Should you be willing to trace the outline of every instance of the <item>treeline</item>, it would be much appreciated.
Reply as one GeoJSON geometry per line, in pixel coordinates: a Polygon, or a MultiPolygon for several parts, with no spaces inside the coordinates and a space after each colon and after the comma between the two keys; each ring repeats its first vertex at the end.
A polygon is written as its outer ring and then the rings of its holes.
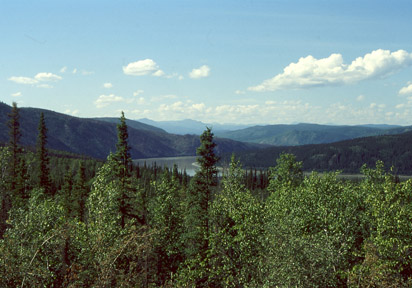
{"type": "MultiPolygon", "coordinates": [[[[48,192],[48,182],[34,186],[26,191],[25,197],[20,197],[18,177],[13,178],[12,144],[0,151],[2,166],[1,198],[11,200],[0,241],[0,287],[264,287],[411,287],[412,280],[412,181],[401,182],[385,170],[382,162],[377,162],[375,168],[361,168],[365,178],[360,182],[341,181],[335,172],[322,175],[315,173],[305,177],[302,171],[303,164],[290,154],[281,154],[269,172],[248,171],[247,175],[234,155],[222,179],[217,178],[217,156],[212,132],[208,127],[200,137],[200,145],[197,151],[200,168],[192,179],[179,172],[176,166],[170,169],[158,167],[134,167],[131,160],[126,123],[123,112],[118,125],[118,139],[116,150],[98,170],[88,186],[80,169],[74,178],[68,174],[62,186],[53,193],[48,192]]],[[[15,175],[28,175],[17,168],[15,175]]]]}

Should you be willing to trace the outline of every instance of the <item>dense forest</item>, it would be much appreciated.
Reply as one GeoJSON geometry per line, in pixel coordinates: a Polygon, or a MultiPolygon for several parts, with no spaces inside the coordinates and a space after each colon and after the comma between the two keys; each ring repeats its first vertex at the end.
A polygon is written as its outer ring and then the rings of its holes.
{"type": "Polygon", "coordinates": [[[71,154],[50,151],[47,147],[47,130],[44,115],[40,113],[36,146],[31,150],[20,145],[19,110],[15,103],[8,117],[9,142],[0,149],[1,172],[0,177],[1,214],[0,219],[0,287],[412,287],[412,180],[402,182],[378,160],[373,167],[364,165],[361,170],[365,177],[361,181],[353,182],[341,179],[338,172],[302,174],[304,165],[292,154],[281,153],[268,171],[244,170],[234,154],[231,158],[229,168],[225,170],[222,177],[218,177],[216,145],[212,130],[207,128],[200,137],[200,145],[197,150],[199,169],[193,177],[189,177],[177,167],[141,167],[133,165],[131,160],[128,129],[123,112],[118,122],[116,150],[103,162],[71,154]]]}
{"type": "MultiPolygon", "coordinates": [[[[271,147],[253,151],[240,151],[236,153],[243,164],[248,167],[267,168],[273,166],[273,159],[277,158],[283,153],[294,154],[298,161],[303,161],[303,169],[306,171],[314,171],[323,172],[340,170],[345,173],[359,173],[364,163],[369,167],[374,166],[378,160],[383,161],[385,169],[388,170],[393,167],[393,174],[412,175],[412,148],[410,144],[412,141],[412,132],[405,132],[400,134],[365,137],[333,143],[312,145],[305,145],[294,147],[271,147]]],[[[225,155],[226,162],[230,160],[230,155],[225,155]]]]}

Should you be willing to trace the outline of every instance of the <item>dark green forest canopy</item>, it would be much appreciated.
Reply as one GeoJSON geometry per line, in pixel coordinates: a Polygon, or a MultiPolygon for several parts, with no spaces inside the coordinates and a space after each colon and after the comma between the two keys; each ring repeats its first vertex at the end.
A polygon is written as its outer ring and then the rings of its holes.
{"type": "MultiPolygon", "coordinates": [[[[378,160],[383,161],[387,170],[393,166],[396,174],[412,175],[412,132],[407,132],[402,134],[368,137],[327,144],[307,145],[292,147],[272,147],[260,150],[240,152],[236,153],[239,158],[245,167],[267,168],[273,166],[273,162],[283,153],[290,153],[295,155],[298,161],[303,161],[303,170],[324,172],[340,170],[345,173],[359,173],[363,163],[372,168],[378,160]]],[[[230,155],[225,155],[223,161],[228,161],[230,155]]]]}

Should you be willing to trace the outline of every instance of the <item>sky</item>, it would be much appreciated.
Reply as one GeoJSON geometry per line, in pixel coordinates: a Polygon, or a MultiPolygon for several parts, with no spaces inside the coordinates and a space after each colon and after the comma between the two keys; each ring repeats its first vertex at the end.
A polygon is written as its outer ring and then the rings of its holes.
{"type": "Polygon", "coordinates": [[[122,110],[129,119],[147,118],[158,121],[192,119],[209,123],[276,124],[310,123],[348,125],[365,124],[385,124],[412,125],[412,1],[363,0],[293,1],[216,0],[202,1],[143,1],[39,0],[35,1],[1,0],[0,8],[0,101],[10,105],[15,102],[21,107],[33,107],[47,109],[79,117],[119,117],[122,110]]]}

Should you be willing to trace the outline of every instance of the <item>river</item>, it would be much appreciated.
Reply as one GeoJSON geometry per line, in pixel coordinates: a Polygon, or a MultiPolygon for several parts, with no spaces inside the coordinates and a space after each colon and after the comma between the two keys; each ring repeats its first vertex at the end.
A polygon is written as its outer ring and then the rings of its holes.
{"type": "Polygon", "coordinates": [[[178,167],[178,171],[182,171],[186,170],[186,172],[189,176],[193,176],[198,168],[195,164],[196,164],[196,160],[197,156],[185,156],[181,157],[165,157],[157,158],[137,159],[133,160],[134,164],[141,166],[143,166],[145,162],[147,166],[152,166],[155,162],[157,166],[163,167],[167,167],[171,169],[172,169],[175,163],[178,167]]]}

